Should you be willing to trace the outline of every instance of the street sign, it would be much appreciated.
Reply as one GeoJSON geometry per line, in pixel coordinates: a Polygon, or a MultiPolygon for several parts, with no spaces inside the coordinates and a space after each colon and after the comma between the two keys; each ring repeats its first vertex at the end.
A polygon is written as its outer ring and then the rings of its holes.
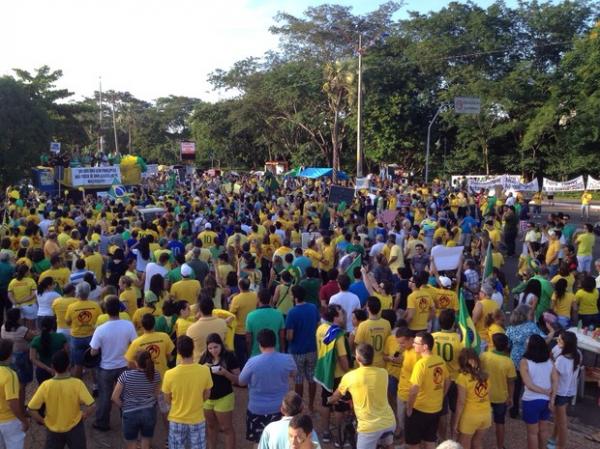
{"type": "Polygon", "coordinates": [[[61,145],[61,143],[59,142],[51,142],[50,145],[50,150],[51,152],[56,154],[60,153],[61,145]]]}
{"type": "Polygon", "coordinates": [[[461,114],[479,114],[481,107],[481,101],[479,97],[455,97],[454,104],[455,112],[461,114]]]}

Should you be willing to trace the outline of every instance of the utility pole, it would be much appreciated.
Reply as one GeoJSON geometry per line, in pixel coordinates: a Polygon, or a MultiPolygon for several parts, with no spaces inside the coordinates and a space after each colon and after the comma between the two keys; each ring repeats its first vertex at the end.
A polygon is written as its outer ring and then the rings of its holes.
{"type": "Polygon", "coordinates": [[[102,110],[103,106],[102,99],[102,88],[101,77],[99,77],[99,141],[100,153],[102,154],[104,153],[103,140],[102,129],[103,123],[102,110]]]}
{"type": "Polygon", "coordinates": [[[362,35],[359,33],[358,56],[358,78],[357,107],[357,132],[356,165],[356,176],[358,178],[363,176],[363,164],[362,139],[361,125],[362,103],[362,35]]]}
{"type": "Polygon", "coordinates": [[[442,110],[444,108],[445,104],[440,105],[428,126],[427,136],[426,149],[426,154],[425,177],[425,183],[428,184],[429,167],[430,145],[430,140],[431,128],[437,118],[439,114],[442,110]]]}
{"type": "Polygon", "coordinates": [[[119,154],[118,145],[117,132],[116,125],[115,110],[115,106],[114,97],[113,95],[112,108],[112,117],[114,134],[115,148],[115,154],[119,154]]]}

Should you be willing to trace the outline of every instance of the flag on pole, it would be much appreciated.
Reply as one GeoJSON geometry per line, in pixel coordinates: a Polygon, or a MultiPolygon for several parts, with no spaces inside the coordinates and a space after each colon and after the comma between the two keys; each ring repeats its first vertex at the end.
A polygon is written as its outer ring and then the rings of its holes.
{"type": "Polygon", "coordinates": [[[493,267],[492,246],[492,242],[490,241],[487,248],[486,253],[484,264],[484,267],[482,279],[483,281],[493,274],[493,267]]]}
{"type": "Polygon", "coordinates": [[[275,176],[271,171],[267,170],[266,170],[264,175],[263,184],[263,188],[268,191],[271,192],[276,190],[279,188],[279,184],[275,176]]]}
{"type": "Polygon", "coordinates": [[[349,276],[352,283],[355,281],[354,274],[354,269],[358,267],[361,267],[362,259],[360,254],[358,254],[352,262],[347,268],[345,272],[345,274],[349,276]]]}
{"type": "Polygon", "coordinates": [[[116,200],[119,199],[123,199],[127,198],[127,192],[124,186],[120,184],[117,178],[114,178],[111,187],[108,192],[109,196],[116,200]]]}
{"type": "Polygon", "coordinates": [[[462,335],[462,343],[465,348],[473,348],[478,354],[480,350],[480,338],[473,321],[469,313],[463,293],[463,289],[460,289],[459,296],[459,308],[458,325],[462,335]]]}

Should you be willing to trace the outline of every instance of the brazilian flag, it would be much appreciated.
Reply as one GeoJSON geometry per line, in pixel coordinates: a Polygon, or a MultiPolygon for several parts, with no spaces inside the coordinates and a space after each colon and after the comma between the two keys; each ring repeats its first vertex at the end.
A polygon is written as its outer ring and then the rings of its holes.
{"type": "Polygon", "coordinates": [[[263,188],[268,191],[272,192],[278,189],[279,189],[279,184],[275,176],[271,171],[267,170],[266,170],[264,175],[263,184],[263,188]]]}
{"type": "Polygon", "coordinates": [[[480,350],[480,338],[467,308],[462,289],[460,289],[459,296],[459,309],[458,324],[462,337],[462,343],[465,348],[473,348],[478,354],[480,350]]]}
{"type": "Polygon", "coordinates": [[[128,194],[124,186],[120,184],[117,178],[114,178],[111,187],[108,192],[108,195],[114,199],[117,200],[119,199],[124,200],[128,199],[128,194]]]}

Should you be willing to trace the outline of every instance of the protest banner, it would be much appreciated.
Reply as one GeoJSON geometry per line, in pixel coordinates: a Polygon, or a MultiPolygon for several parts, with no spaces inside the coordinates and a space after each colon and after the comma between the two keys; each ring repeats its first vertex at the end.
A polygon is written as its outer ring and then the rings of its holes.
{"type": "Polygon", "coordinates": [[[447,247],[439,245],[432,247],[431,253],[431,257],[435,264],[436,270],[441,271],[455,270],[458,268],[463,252],[464,246],[447,247]]]}
{"type": "Polygon", "coordinates": [[[587,181],[587,190],[600,190],[600,180],[597,180],[590,176],[588,176],[587,181]]]}
{"type": "Polygon", "coordinates": [[[113,166],[99,167],[72,168],[70,169],[71,175],[71,185],[75,187],[95,185],[111,185],[115,179],[121,184],[121,175],[120,168],[117,164],[113,166]]]}
{"type": "Polygon", "coordinates": [[[555,192],[581,191],[585,190],[584,180],[583,175],[578,177],[564,182],[554,181],[547,178],[543,178],[543,190],[550,193],[555,192]]]}

